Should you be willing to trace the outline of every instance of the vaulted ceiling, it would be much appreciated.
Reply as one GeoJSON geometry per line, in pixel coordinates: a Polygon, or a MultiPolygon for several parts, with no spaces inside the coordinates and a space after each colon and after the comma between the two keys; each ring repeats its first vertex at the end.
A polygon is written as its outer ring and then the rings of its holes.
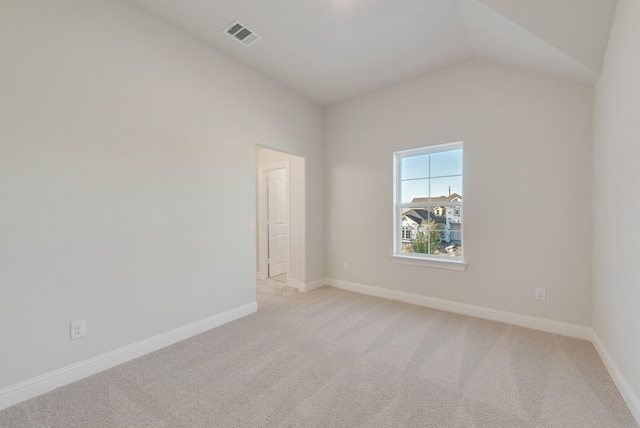
{"type": "Polygon", "coordinates": [[[617,0],[173,0],[132,0],[140,5],[210,45],[322,105],[327,105],[451,64],[472,58],[492,59],[589,84],[595,83],[601,70],[617,0]],[[263,38],[247,47],[225,34],[224,29],[237,19],[263,38]]]}

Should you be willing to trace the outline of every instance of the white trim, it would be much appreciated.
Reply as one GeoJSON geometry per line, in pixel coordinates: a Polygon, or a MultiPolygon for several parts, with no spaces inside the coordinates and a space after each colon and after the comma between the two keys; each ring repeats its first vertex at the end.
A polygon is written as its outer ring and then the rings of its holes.
{"type": "Polygon", "coordinates": [[[52,390],[129,361],[222,325],[251,314],[257,311],[257,302],[253,302],[191,324],[168,331],[152,337],[71,365],[4,388],[0,389],[0,410],[45,393],[52,390]]]}
{"type": "MultiPolygon", "coordinates": [[[[460,194],[464,194],[464,141],[455,142],[433,145],[425,147],[393,152],[393,252],[392,257],[406,257],[403,251],[402,234],[402,212],[404,208],[415,208],[437,206],[460,206],[461,210],[460,215],[461,220],[460,225],[460,240],[464,249],[464,216],[463,199],[454,202],[440,203],[431,202],[423,203],[402,203],[401,192],[402,181],[401,177],[402,163],[402,159],[408,157],[419,156],[427,154],[434,154],[457,150],[461,150],[462,171],[460,175],[462,182],[462,188],[460,194]]],[[[459,266],[455,267],[444,265],[438,262],[436,257],[430,259],[436,263],[429,263],[422,261],[427,259],[401,261],[401,259],[394,259],[395,262],[407,264],[435,267],[439,267],[447,269],[460,270],[466,269],[466,264],[462,259],[463,266],[459,266]]],[[[430,164],[429,178],[431,178],[431,166],[430,164]]],[[[429,186],[429,196],[431,192],[431,188],[429,186]]],[[[408,258],[415,258],[408,256],[408,258]]]]}
{"type": "Polygon", "coordinates": [[[304,283],[297,279],[291,279],[287,285],[288,285],[297,289],[301,292],[308,292],[316,289],[321,287],[325,285],[324,279],[315,280],[309,283],[304,283]]]}
{"type": "Polygon", "coordinates": [[[289,286],[295,288],[299,291],[306,291],[305,288],[305,284],[301,281],[297,279],[293,278],[291,278],[287,284],[289,286]]]}
{"type": "Polygon", "coordinates": [[[422,266],[438,268],[461,271],[465,270],[467,266],[466,262],[453,259],[442,259],[418,257],[414,257],[406,255],[392,255],[391,258],[394,263],[410,265],[422,266]]]}
{"type": "Polygon", "coordinates": [[[320,288],[326,285],[326,279],[322,278],[321,279],[315,280],[309,283],[305,284],[305,288],[304,291],[312,291],[316,289],[320,288]]]}
{"type": "Polygon", "coordinates": [[[489,308],[441,299],[405,292],[334,279],[326,277],[325,284],[337,288],[369,295],[437,309],[505,323],[586,340],[591,340],[592,334],[592,328],[540,318],[489,308]]]}
{"type": "Polygon", "coordinates": [[[394,152],[394,155],[396,155],[400,158],[416,156],[439,153],[447,151],[451,151],[456,150],[463,149],[463,141],[457,141],[459,142],[454,142],[438,144],[434,144],[426,147],[403,150],[394,152]]]}
{"type": "Polygon", "coordinates": [[[633,390],[603,343],[596,332],[592,330],[592,336],[591,340],[595,348],[607,369],[617,388],[635,419],[639,426],[640,424],[640,399],[633,390]]]}

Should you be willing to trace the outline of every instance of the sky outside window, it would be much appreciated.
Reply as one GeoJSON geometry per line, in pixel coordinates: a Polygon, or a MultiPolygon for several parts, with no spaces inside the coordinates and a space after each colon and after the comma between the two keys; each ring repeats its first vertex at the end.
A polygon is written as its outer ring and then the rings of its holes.
{"type": "Polygon", "coordinates": [[[456,193],[462,196],[462,149],[443,152],[401,158],[402,181],[401,186],[402,203],[410,203],[414,198],[437,197],[456,193]]]}

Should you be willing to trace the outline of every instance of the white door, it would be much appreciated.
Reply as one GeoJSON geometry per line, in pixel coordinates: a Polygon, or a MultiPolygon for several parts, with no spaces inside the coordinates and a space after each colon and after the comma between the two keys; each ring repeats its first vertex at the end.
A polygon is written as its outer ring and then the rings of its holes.
{"type": "Polygon", "coordinates": [[[268,277],[273,277],[284,274],[288,272],[289,252],[289,223],[287,169],[283,168],[281,169],[268,170],[266,173],[267,183],[267,204],[268,252],[267,256],[268,264],[268,277]]]}

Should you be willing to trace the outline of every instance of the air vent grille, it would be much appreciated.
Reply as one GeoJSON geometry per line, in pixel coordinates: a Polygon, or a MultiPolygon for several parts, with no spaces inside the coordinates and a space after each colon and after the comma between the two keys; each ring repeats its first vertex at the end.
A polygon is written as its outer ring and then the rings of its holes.
{"type": "Polygon", "coordinates": [[[256,33],[248,28],[243,24],[236,20],[224,30],[225,33],[239,42],[246,46],[248,46],[259,40],[261,37],[256,33]]]}

